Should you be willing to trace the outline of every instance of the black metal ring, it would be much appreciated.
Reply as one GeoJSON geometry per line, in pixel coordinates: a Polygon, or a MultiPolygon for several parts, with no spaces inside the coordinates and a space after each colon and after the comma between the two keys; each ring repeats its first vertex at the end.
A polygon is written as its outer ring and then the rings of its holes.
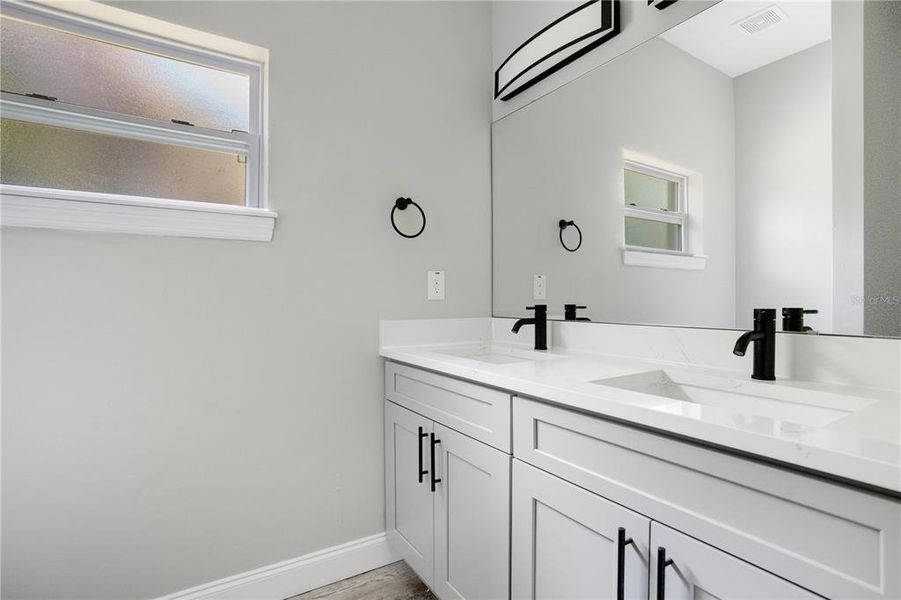
{"type": "Polygon", "coordinates": [[[564,249],[570,252],[576,252],[581,247],[582,241],[582,233],[580,228],[572,220],[568,221],[561,219],[558,224],[559,228],[559,236],[560,242],[564,249]],[[569,226],[573,226],[577,231],[579,235],[579,241],[575,248],[570,248],[563,242],[563,231],[569,226]]]}
{"type": "Polygon", "coordinates": [[[410,239],[415,238],[422,234],[426,225],[426,217],[422,208],[410,198],[401,198],[396,199],[394,206],[391,211],[390,217],[392,226],[397,233],[403,237],[410,239]],[[410,235],[402,232],[397,226],[395,220],[395,211],[399,209],[404,211],[411,204],[418,209],[422,216],[422,225],[420,229],[417,233],[410,235]]]}

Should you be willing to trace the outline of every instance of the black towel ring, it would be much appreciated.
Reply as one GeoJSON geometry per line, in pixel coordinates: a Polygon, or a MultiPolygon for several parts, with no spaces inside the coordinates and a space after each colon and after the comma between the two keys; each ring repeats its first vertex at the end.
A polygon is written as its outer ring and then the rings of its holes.
{"type": "Polygon", "coordinates": [[[581,247],[582,241],[582,233],[580,228],[572,220],[568,221],[561,219],[558,224],[559,226],[559,236],[560,242],[564,249],[570,252],[576,252],[581,247]],[[563,240],[563,232],[568,226],[573,226],[579,234],[579,240],[575,248],[571,248],[566,245],[563,240]]]}
{"type": "Polygon", "coordinates": [[[426,217],[424,212],[420,205],[419,205],[411,199],[401,197],[396,200],[390,214],[391,224],[396,232],[403,237],[410,239],[415,238],[422,234],[426,225],[426,217]],[[422,225],[418,232],[412,235],[404,233],[397,227],[395,220],[395,210],[406,210],[409,205],[412,205],[418,209],[422,216],[422,225]]]}

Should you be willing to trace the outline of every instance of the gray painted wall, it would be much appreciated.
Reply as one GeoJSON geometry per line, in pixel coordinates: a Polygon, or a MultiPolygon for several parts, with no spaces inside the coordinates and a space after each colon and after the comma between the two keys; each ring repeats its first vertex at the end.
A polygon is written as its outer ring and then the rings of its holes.
{"type": "Polygon", "coordinates": [[[377,354],[378,318],[480,316],[489,312],[490,17],[485,3],[127,2],[125,8],[270,48],[271,52],[271,204],[280,214],[272,243],[258,243],[7,229],[2,232],[3,504],[3,598],[149,598],[383,531],[382,409],[382,366],[377,354]],[[412,195],[428,211],[429,227],[418,240],[403,240],[391,230],[387,215],[394,197],[412,195]],[[447,271],[447,302],[426,302],[426,270],[447,271]]]}
{"type": "Polygon", "coordinates": [[[734,173],[733,79],[662,40],[654,39],[493,124],[494,214],[494,312],[500,316],[522,315],[532,300],[532,275],[546,274],[549,312],[559,316],[566,301],[589,305],[586,314],[595,320],[733,327],[735,318],[734,173]],[[640,153],[702,175],[703,203],[695,195],[689,200],[693,231],[703,231],[703,253],[709,257],[705,270],[693,271],[623,265],[623,150],[640,153]],[[559,243],[557,220],[574,219],[584,233],[583,247],[576,253],[566,252],[559,243]]]}
{"type": "Polygon", "coordinates": [[[832,243],[832,85],[831,44],[826,42],[735,78],[736,178],[736,325],[742,328],[752,327],[753,307],[799,306],[818,309],[820,314],[807,316],[806,322],[816,330],[832,332],[832,243]]]}
{"type": "Polygon", "coordinates": [[[864,330],[865,334],[901,336],[901,2],[880,0],[864,3],[865,44],[864,49],[864,114],[865,164],[864,243],[865,265],[864,287],[865,303],[864,330]]]}

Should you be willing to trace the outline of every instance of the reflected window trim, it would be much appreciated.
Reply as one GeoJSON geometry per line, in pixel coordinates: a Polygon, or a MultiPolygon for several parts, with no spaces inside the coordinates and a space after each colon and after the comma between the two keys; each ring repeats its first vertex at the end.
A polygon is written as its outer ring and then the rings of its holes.
{"type": "Polygon", "coordinates": [[[270,224],[269,240],[276,212],[268,210],[268,50],[93,2],[64,4],[40,1],[5,0],[1,16],[54,28],[58,30],[205,66],[245,74],[250,80],[249,131],[222,131],[156,120],[6,92],[0,94],[0,109],[6,118],[84,131],[235,154],[246,161],[245,204],[225,211],[176,200],[141,198],[108,194],[16,186],[0,184],[3,226],[66,228],[65,224],[70,221],[73,229],[203,237],[233,237],[237,239],[257,239],[261,212],[270,224]],[[231,235],[206,235],[204,227],[179,228],[187,211],[202,215],[227,214],[235,220],[246,213],[251,237],[244,237],[240,227],[231,235]],[[150,219],[145,227],[119,224],[103,230],[104,218],[98,218],[98,226],[86,227],[82,218],[68,219],[74,211],[95,216],[111,205],[120,217],[132,208],[139,209],[129,213],[135,219],[150,219]],[[22,198],[44,198],[40,210],[23,210],[22,198]],[[179,211],[170,217],[160,215],[165,210],[179,211]],[[58,205],[61,216],[52,215],[53,205],[58,205]],[[160,226],[160,222],[172,224],[172,231],[160,226]]]}
{"type": "Polygon", "coordinates": [[[687,270],[702,270],[706,268],[707,256],[695,254],[689,255],[674,252],[652,251],[642,247],[627,246],[623,251],[623,265],[637,267],[648,267],[687,270]]]}
{"type": "MultiPolygon", "coordinates": [[[[678,225],[680,229],[680,250],[662,249],[624,244],[626,250],[632,252],[644,252],[685,256],[692,256],[688,243],[689,238],[688,233],[689,218],[688,203],[689,175],[663,169],[629,159],[623,159],[623,169],[636,172],[675,183],[677,192],[677,211],[644,208],[624,204],[624,218],[629,217],[678,225]]],[[[624,197],[624,202],[629,201],[624,197]]]]}

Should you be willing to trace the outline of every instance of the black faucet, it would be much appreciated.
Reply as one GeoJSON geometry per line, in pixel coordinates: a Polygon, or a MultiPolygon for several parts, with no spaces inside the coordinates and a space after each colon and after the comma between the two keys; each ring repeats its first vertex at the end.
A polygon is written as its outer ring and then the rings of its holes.
{"type": "Polygon", "coordinates": [[[736,342],[733,353],[738,356],[744,356],[750,343],[754,342],[753,369],[752,378],[760,380],[775,380],[775,329],[776,309],[754,309],[754,329],[741,335],[736,342]]]}
{"type": "Polygon", "coordinates": [[[798,307],[792,307],[790,308],[782,308],[783,323],[782,326],[784,332],[810,332],[814,330],[811,327],[804,324],[804,314],[817,314],[819,310],[813,309],[806,309],[798,307]]]}
{"type": "Polygon", "coordinates": [[[547,350],[547,305],[541,304],[540,305],[530,306],[526,310],[534,310],[536,315],[532,318],[523,318],[516,321],[513,326],[512,332],[517,334],[523,325],[535,325],[535,339],[534,350],[547,350]]]}
{"type": "Polygon", "coordinates": [[[586,309],[588,306],[578,306],[575,304],[564,304],[564,319],[567,321],[590,321],[590,319],[586,317],[577,317],[577,309],[586,309]]]}

